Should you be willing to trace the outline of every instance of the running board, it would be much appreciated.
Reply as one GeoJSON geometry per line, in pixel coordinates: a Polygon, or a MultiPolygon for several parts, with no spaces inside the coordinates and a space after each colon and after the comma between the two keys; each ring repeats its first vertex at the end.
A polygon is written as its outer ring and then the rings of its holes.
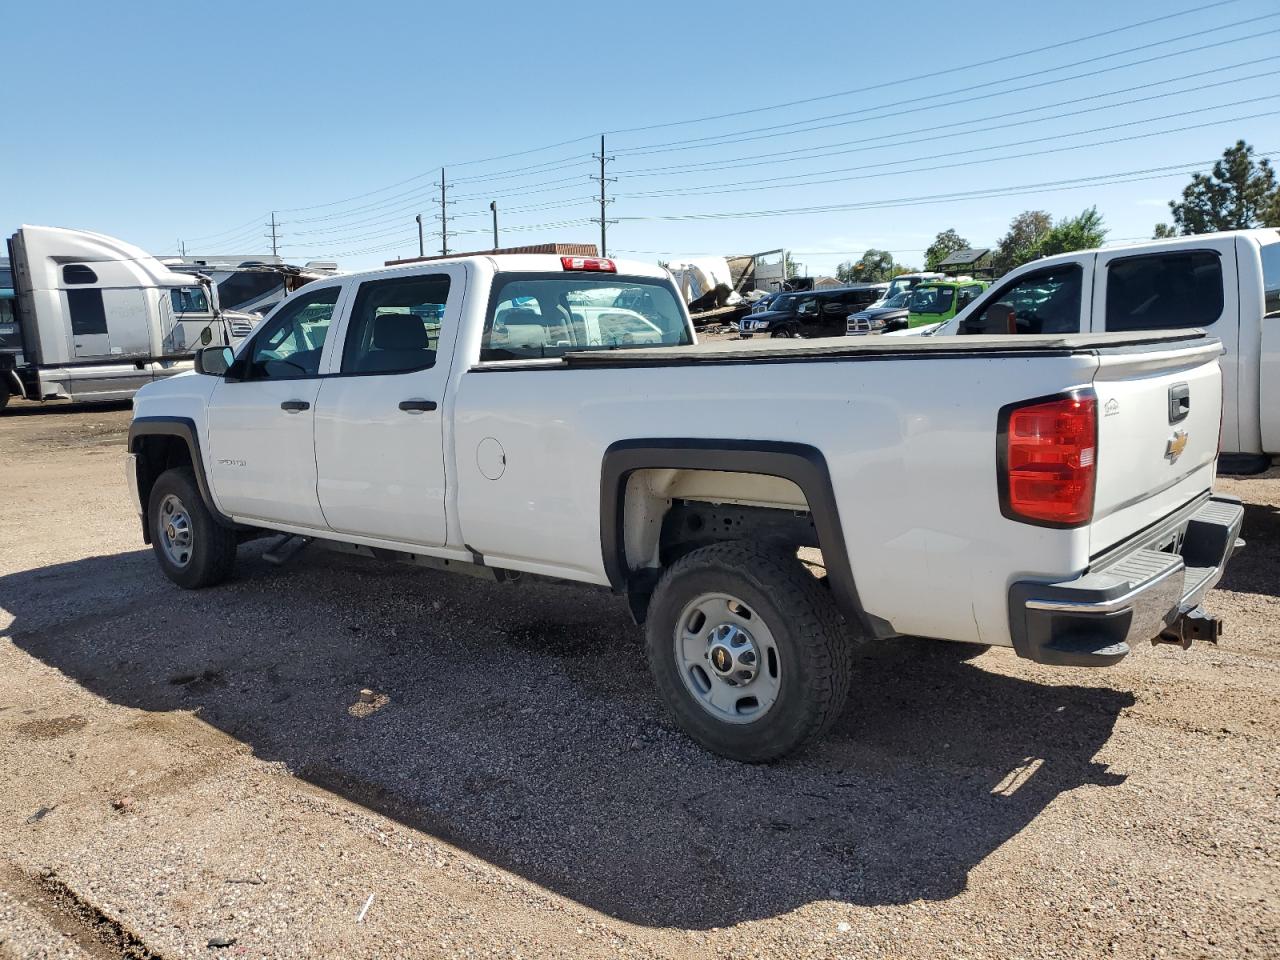
{"type": "Polygon", "coordinates": [[[271,565],[281,566],[286,563],[312,542],[312,537],[289,534],[282,534],[267,551],[262,554],[262,558],[271,565]]]}

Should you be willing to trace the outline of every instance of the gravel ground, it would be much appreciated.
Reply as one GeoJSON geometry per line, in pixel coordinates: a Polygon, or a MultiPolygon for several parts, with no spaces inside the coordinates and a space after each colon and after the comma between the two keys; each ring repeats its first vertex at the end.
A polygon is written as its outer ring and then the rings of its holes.
{"type": "Polygon", "coordinates": [[[1228,622],[1221,647],[1141,648],[1120,665],[1100,672],[1037,667],[998,649],[962,664],[927,642],[905,640],[863,647],[849,704],[831,736],[815,750],[773,767],[736,766],[693,747],[666,719],[645,670],[640,633],[608,593],[546,585],[507,586],[308,551],[284,568],[269,567],[249,545],[232,584],[192,594],[168,584],[141,543],[120,470],[129,410],[14,407],[1,418],[0,666],[0,957],[410,956],[507,957],[1272,957],[1280,955],[1280,687],[1280,473],[1220,484],[1249,501],[1243,551],[1210,603],[1228,622]]]}

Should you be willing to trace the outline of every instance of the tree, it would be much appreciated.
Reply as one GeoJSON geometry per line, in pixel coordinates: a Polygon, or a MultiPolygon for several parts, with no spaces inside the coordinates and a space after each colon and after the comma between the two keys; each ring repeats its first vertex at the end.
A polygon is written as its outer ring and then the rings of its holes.
{"type": "Polygon", "coordinates": [[[1267,158],[1255,163],[1251,146],[1240,139],[1234,146],[1227,148],[1208,176],[1197,172],[1182,193],[1182,201],[1170,201],[1174,224],[1183,235],[1265,226],[1280,225],[1275,218],[1280,215],[1280,195],[1274,171],[1267,158]]]}
{"type": "Polygon", "coordinates": [[[1154,228],[1153,239],[1158,239],[1169,238],[1177,236],[1177,230],[1172,226],[1165,223],[1157,223],[1154,228]]]}
{"type": "Polygon", "coordinates": [[[1032,255],[1027,259],[1032,259],[1098,247],[1104,242],[1107,232],[1102,217],[1095,207],[1089,207],[1077,216],[1064,218],[1053,225],[1032,250],[1032,255]]]}
{"type": "Polygon", "coordinates": [[[933,242],[925,252],[925,270],[930,271],[936,271],[940,262],[956,251],[970,247],[969,241],[963,238],[952,228],[948,229],[938,234],[933,242]]]}
{"type": "Polygon", "coordinates": [[[1024,212],[1014,217],[1005,236],[999,242],[993,258],[993,271],[999,276],[1036,257],[1034,251],[1053,226],[1051,216],[1046,211],[1034,210],[1024,212]]]}
{"type": "Polygon", "coordinates": [[[897,272],[901,272],[894,262],[893,255],[888,251],[873,248],[869,248],[856,263],[846,262],[838,267],[836,273],[838,279],[845,283],[881,282],[889,279],[897,272]]]}
{"type": "Polygon", "coordinates": [[[784,272],[787,279],[794,278],[802,275],[803,264],[794,261],[790,252],[785,252],[785,257],[784,272]]]}

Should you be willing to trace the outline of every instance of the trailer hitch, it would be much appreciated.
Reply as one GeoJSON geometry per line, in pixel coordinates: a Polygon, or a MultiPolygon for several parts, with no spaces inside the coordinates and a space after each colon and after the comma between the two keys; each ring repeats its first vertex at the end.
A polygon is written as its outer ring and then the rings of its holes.
{"type": "Polygon", "coordinates": [[[1224,633],[1224,624],[1219,618],[1206,612],[1202,606],[1198,605],[1187,609],[1181,609],[1173,622],[1164,628],[1158,636],[1152,639],[1153,644],[1176,644],[1187,650],[1195,641],[1209,642],[1216,645],[1220,636],[1224,633]]]}

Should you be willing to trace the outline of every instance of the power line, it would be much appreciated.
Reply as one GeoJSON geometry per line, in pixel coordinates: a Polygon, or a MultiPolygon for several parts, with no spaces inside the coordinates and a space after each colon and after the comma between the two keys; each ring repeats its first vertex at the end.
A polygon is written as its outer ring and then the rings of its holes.
{"type": "Polygon", "coordinates": [[[1078,144],[1001,156],[858,176],[785,183],[779,181],[867,170],[926,160],[970,154],[1062,139],[1112,130],[1254,102],[1279,98],[1280,93],[1267,96],[1151,118],[1147,118],[1080,131],[1058,134],[1001,144],[954,150],[904,161],[900,160],[779,177],[623,194],[623,198],[667,198],[699,194],[731,193],[746,190],[812,186],[947,169],[1035,156],[1047,155],[1147,138],[1277,115],[1278,110],[1212,120],[1207,122],[1078,144]]]}
{"type": "MultiPolygon", "coordinates": [[[[904,83],[945,75],[982,64],[969,64],[898,80],[889,81],[866,87],[832,93],[774,105],[754,108],[715,116],[660,123],[611,131],[617,133],[656,129],[736,116],[765,112],[806,103],[832,99],[904,83]]],[[[1042,47],[1005,55],[1004,59],[1014,59],[1089,41],[1199,12],[1229,5],[1240,0],[1220,0],[1212,3],[1128,24],[1085,36],[1059,42],[1042,47]]],[[[299,207],[283,208],[287,211],[306,211],[334,207],[383,193],[396,187],[424,179],[430,174],[422,173],[401,180],[389,185],[339,200],[299,207]]],[[[589,138],[579,137],[555,143],[500,155],[458,162],[455,166],[478,164],[521,156],[582,142],[589,138]]],[[[1260,20],[1266,16],[1198,31],[1196,36],[1260,20]]],[[[1133,51],[1127,50],[1076,62],[1086,63],[1109,58],[1133,51]]],[[[1172,42],[1186,37],[1177,37],[1169,40],[1157,41],[1133,49],[1140,49],[1172,42]]],[[[550,166],[554,161],[530,165],[529,169],[550,166]]],[[[989,86],[1018,78],[1007,78],[977,86],[989,86]]],[[[517,169],[499,174],[491,174],[495,177],[519,174],[517,169]]],[[[205,236],[214,237],[233,232],[237,227],[229,230],[205,236]]],[[[1037,72],[1053,72],[1067,67],[1059,67],[1037,72]]],[[[347,211],[345,215],[356,211],[347,211]]]]}
{"type": "MultiPolygon", "coordinates": [[[[1165,178],[1189,171],[1195,172],[1217,161],[1209,160],[1071,179],[984,189],[946,194],[816,206],[747,211],[634,216],[618,217],[622,221],[673,221],[741,219],[786,215],[806,215],[868,209],[882,209],[966,199],[981,199],[1076,188],[1165,178]]],[[[1260,157],[1273,156],[1280,151],[1255,153],[1260,157]]]]}
{"type": "MultiPolygon", "coordinates": [[[[697,140],[675,141],[665,144],[654,145],[650,148],[641,147],[625,148],[619,152],[635,156],[709,148],[768,139],[851,125],[898,115],[971,102],[971,96],[962,99],[945,102],[931,102],[922,106],[907,110],[854,120],[846,120],[798,129],[778,130],[778,128],[758,128],[767,130],[772,129],[778,132],[764,133],[749,130],[720,135],[716,138],[702,138],[697,140]],[[758,134],[750,136],[739,136],[740,133],[758,134]],[[703,142],[711,139],[715,139],[715,142],[703,142]]],[[[1280,28],[1268,31],[1255,32],[1245,36],[1202,46],[1186,51],[1177,51],[1178,55],[1233,43],[1254,40],[1280,32],[1280,28]]],[[[1077,75],[1067,78],[1060,78],[1051,83],[1065,82],[1085,76],[1095,75],[1167,58],[1167,54],[1160,57],[1155,57],[1135,63],[1125,64],[1088,74],[1077,75]]],[[[899,101],[895,103],[862,109],[832,116],[846,116],[918,102],[919,97],[904,101],[899,101]]],[[[948,93],[970,91],[1007,81],[1006,79],[978,85],[958,91],[948,91],[948,93]]],[[[1021,79],[1027,76],[1034,76],[1064,68],[1060,67],[1008,79],[1021,79]]],[[[1008,93],[1021,92],[1032,87],[997,92],[993,95],[1004,95],[1008,93]]],[[[1173,41],[1159,41],[1132,49],[1141,49],[1173,41]]],[[[1280,17],[1280,13],[1254,18],[1254,20],[1270,19],[1280,17]]],[[[1200,36],[1210,31],[1199,31],[1186,36],[1200,36]]],[[[1175,77],[1161,82],[1174,82],[1184,77],[1175,77]]],[[[1095,59],[1105,59],[1119,54],[1110,54],[1095,59]]],[[[825,118],[819,117],[804,123],[811,123],[825,118]]],[[[1186,37],[1179,37],[1174,40],[1186,39],[1186,37]]],[[[1078,63],[1087,63],[1091,60],[1085,60],[1078,63]]],[[[1046,83],[1032,86],[1050,85],[1046,83]]],[[[1065,103],[1079,102],[1069,100],[1065,103]]]]}
{"type": "MultiPolygon", "coordinates": [[[[781,109],[853,95],[983,67],[989,65],[989,60],[962,64],[923,74],[881,82],[873,85],[727,113],[606,131],[610,134],[623,134],[706,122],[781,109]]],[[[1046,52],[1193,14],[1236,3],[1240,0],[1219,0],[1212,3],[1204,3],[1180,11],[1028,50],[1003,55],[1002,60],[1011,60],[1046,52]]],[[[1211,32],[1206,29],[1194,35],[1211,32]]],[[[1076,63],[1092,62],[1085,60],[1076,63]]]]}
{"type": "MultiPolygon", "coordinates": [[[[980,118],[926,126],[894,133],[754,155],[739,159],[743,162],[726,163],[718,160],[695,163],[639,168],[627,172],[629,176],[652,176],[685,172],[696,172],[701,169],[720,170],[761,165],[766,162],[790,162],[797,159],[811,159],[834,155],[843,151],[823,154],[819,151],[914,133],[944,129],[1066,106],[1188,79],[1274,60],[1280,57],[1274,56],[1245,61],[1227,66],[1092,95],[995,114],[980,118]]],[[[1039,122],[1103,110],[1183,93],[1188,91],[1177,91],[1144,98],[1138,98],[1079,111],[1068,112],[1045,117],[1027,119],[1025,123],[1039,122]]],[[[927,105],[912,110],[869,117],[865,121],[884,119],[934,108],[927,105]]],[[[1213,85],[1190,88],[1195,91],[1268,75],[1261,74],[1249,77],[1229,79],[1213,85]]],[[[938,106],[952,106],[969,100],[943,102],[938,106]]],[[[1279,28],[1257,36],[1280,33],[1279,28]]]]}

